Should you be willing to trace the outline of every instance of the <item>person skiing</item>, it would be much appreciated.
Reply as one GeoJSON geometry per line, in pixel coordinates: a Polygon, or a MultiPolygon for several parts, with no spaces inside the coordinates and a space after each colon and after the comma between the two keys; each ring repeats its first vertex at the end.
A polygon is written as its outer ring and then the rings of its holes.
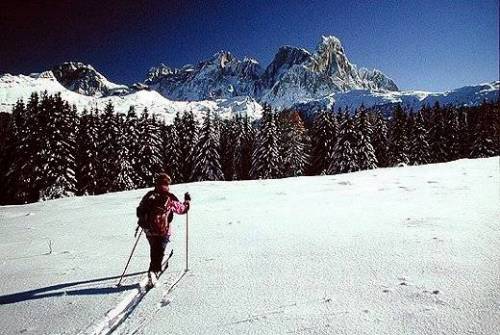
{"type": "Polygon", "coordinates": [[[185,214],[189,210],[190,204],[190,198],[189,193],[186,193],[184,202],[180,202],[176,196],[168,191],[171,183],[171,178],[165,173],[160,173],[155,180],[155,188],[145,194],[137,208],[138,225],[136,229],[136,235],[140,227],[144,230],[150,246],[150,263],[148,273],[149,285],[152,287],[162,271],[161,267],[166,246],[170,240],[171,232],[171,224],[173,217],[173,213],[180,214],[185,214]]]}

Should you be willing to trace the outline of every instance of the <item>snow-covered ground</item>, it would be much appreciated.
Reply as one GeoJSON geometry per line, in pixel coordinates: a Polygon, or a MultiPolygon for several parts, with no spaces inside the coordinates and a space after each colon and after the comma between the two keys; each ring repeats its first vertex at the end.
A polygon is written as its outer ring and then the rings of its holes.
{"type": "MultiPolygon", "coordinates": [[[[120,334],[470,334],[497,334],[500,321],[500,185],[499,156],[487,159],[465,160],[424,166],[382,169],[340,175],[239,182],[206,182],[175,185],[172,190],[180,196],[188,190],[194,198],[190,215],[190,269],[169,294],[166,289],[184,268],[184,216],[175,218],[174,255],[170,266],[158,285],[129,310],[130,314],[114,332],[120,334]]],[[[89,197],[68,198],[22,206],[0,207],[0,334],[60,334],[91,333],[113,313],[119,314],[122,303],[139,292],[138,284],[148,263],[147,242],[142,238],[130,267],[131,274],[120,289],[115,286],[134,241],[135,208],[144,190],[89,197]]]]}

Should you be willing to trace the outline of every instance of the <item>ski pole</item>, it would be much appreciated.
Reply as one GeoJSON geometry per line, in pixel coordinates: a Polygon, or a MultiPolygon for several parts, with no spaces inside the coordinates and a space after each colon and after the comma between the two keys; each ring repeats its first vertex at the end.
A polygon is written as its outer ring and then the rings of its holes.
{"type": "MultiPolygon", "coordinates": [[[[189,235],[189,222],[188,217],[189,209],[186,213],[186,231],[185,250],[186,254],[185,255],[185,271],[186,273],[189,269],[188,264],[188,255],[189,247],[188,243],[189,235]]],[[[191,201],[191,197],[189,193],[190,192],[186,192],[184,196],[184,201],[191,201]]]]}
{"type": "Polygon", "coordinates": [[[132,250],[127,262],[124,270],[117,285],[115,286],[120,286],[121,284],[121,282],[129,265],[131,259],[138,243],[143,231],[143,229],[141,228],[139,233],[132,250]]]}
{"type": "Polygon", "coordinates": [[[189,223],[188,216],[188,211],[186,214],[186,248],[186,257],[185,272],[187,272],[189,268],[188,267],[188,244],[189,230],[188,226],[189,228],[188,221],[189,223]]]}

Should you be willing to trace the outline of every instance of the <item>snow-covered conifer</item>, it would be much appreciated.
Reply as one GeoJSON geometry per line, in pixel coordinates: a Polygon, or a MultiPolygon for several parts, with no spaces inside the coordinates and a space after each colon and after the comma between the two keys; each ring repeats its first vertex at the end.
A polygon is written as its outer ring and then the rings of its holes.
{"type": "Polygon", "coordinates": [[[392,166],[396,166],[399,164],[408,164],[409,162],[408,154],[409,148],[409,141],[407,125],[407,112],[398,104],[393,111],[391,120],[389,124],[389,145],[391,157],[390,160],[392,166]]]}
{"type": "Polygon", "coordinates": [[[40,165],[41,172],[38,183],[40,199],[53,199],[66,196],[72,196],[76,194],[77,190],[75,171],[76,169],[76,135],[78,124],[78,119],[76,107],[72,107],[62,99],[59,93],[53,97],[49,96],[44,96],[40,105],[42,109],[41,113],[44,123],[41,127],[45,144],[39,154],[37,160],[40,165]]]}
{"type": "Polygon", "coordinates": [[[245,115],[242,119],[237,119],[239,136],[238,138],[235,161],[236,169],[237,179],[242,180],[247,180],[251,178],[250,172],[252,164],[252,154],[254,149],[254,145],[256,133],[256,131],[252,124],[249,117],[245,115]]]}
{"type": "Polygon", "coordinates": [[[427,138],[427,131],[425,128],[424,121],[420,111],[415,114],[412,114],[409,116],[408,127],[410,131],[409,138],[409,160],[410,164],[415,164],[417,165],[430,163],[431,159],[430,154],[430,147],[427,138]]]}
{"type": "Polygon", "coordinates": [[[98,134],[99,136],[99,124],[98,111],[93,109],[90,113],[86,110],[84,110],[81,115],[77,135],[77,154],[76,158],[77,172],[76,171],[78,195],[92,195],[97,193],[97,187],[98,169],[100,164],[99,149],[98,147],[99,143],[98,134]]]}
{"type": "Polygon", "coordinates": [[[280,178],[282,174],[282,161],[280,153],[280,149],[279,136],[277,126],[276,116],[269,106],[265,106],[260,124],[259,129],[256,135],[256,141],[252,157],[252,165],[250,173],[253,178],[258,179],[280,178]]]}
{"type": "Polygon", "coordinates": [[[181,164],[180,169],[182,181],[185,182],[190,181],[194,164],[194,159],[193,154],[197,140],[198,124],[194,117],[193,111],[187,111],[181,115],[177,114],[174,120],[174,124],[176,127],[179,139],[181,158],[180,160],[181,164]]]}
{"type": "Polygon", "coordinates": [[[372,144],[372,139],[373,131],[372,126],[368,118],[366,110],[362,107],[356,114],[354,121],[354,125],[356,136],[356,142],[355,149],[357,157],[357,166],[362,170],[369,169],[373,169],[377,167],[378,163],[374,148],[372,144]]]}
{"type": "Polygon", "coordinates": [[[224,178],[220,162],[219,149],[219,134],[210,112],[207,112],[200,130],[199,133],[199,137],[194,156],[194,164],[193,173],[190,179],[199,181],[206,180],[223,180],[224,178]]]}
{"type": "Polygon", "coordinates": [[[372,138],[372,144],[375,151],[375,155],[377,159],[378,165],[380,167],[386,167],[390,165],[390,154],[388,136],[387,120],[383,116],[380,112],[376,112],[371,114],[372,118],[373,129],[372,138]]]}
{"type": "Polygon", "coordinates": [[[337,140],[338,126],[337,119],[333,113],[329,111],[320,111],[315,116],[312,127],[310,131],[311,143],[310,172],[308,173],[315,175],[325,173],[331,163],[331,159],[333,158],[333,151],[337,140]]]}
{"type": "Polygon", "coordinates": [[[336,144],[333,151],[333,155],[330,159],[330,163],[326,172],[328,174],[345,173],[360,170],[357,161],[358,154],[356,151],[356,147],[357,139],[355,131],[353,119],[349,115],[345,114],[343,117],[343,121],[340,125],[336,144]]]}
{"type": "Polygon", "coordinates": [[[154,185],[154,178],[158,173],[163,171],[163,165],[162,154],[163,146],[161,136],[161,130],[158,122],[155,116],[150,116],[148,110],[145,108],[142,113],[138,123],[139,131],[139,143],[137,156],[138,160],[136,167],[136,171],[141,179],[138,187],[149,187],[154,185]]]}
{"type": "Polygon", "coordinates": [[[283,162],[284,166],[283,171],[284,176],[300,176],[305,174],[305,170],[309,162],[309,156],[307,152],[306,141],[306,137],[304,124],[298,112],[296,111],[282,113],[283,132],[281,139],[284,148],[283,157],[283,162]]]}

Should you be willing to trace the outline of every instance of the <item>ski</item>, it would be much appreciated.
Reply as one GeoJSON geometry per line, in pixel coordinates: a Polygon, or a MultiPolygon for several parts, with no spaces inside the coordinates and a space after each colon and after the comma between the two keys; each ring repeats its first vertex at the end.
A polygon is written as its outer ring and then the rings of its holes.
{"type": "Polygon", "coordinates": [[[168,296],[179,282],[184,276],[187,272],[186,270],[183,270],[179,276],[178,275],[177,279],[167,286],[166,290],[163,293],[159,303],[159,307],[163,307],[171,303],[171,299],[168,299],[168,296]]]}

